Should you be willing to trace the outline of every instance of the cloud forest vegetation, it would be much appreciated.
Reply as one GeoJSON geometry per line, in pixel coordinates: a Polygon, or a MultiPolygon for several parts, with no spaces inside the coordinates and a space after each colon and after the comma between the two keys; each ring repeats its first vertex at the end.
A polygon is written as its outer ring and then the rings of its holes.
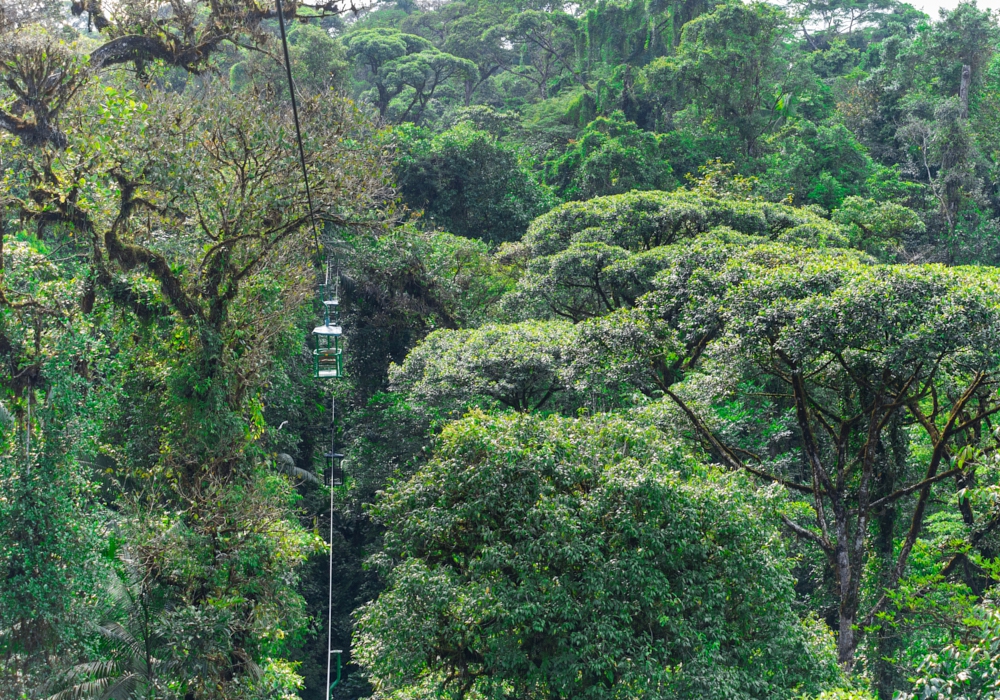
{"type": "Polygon", "coordinates": [[[1000,14],[967,0],[932,17],[898,0],[369,0],[0,0],[0,697],[15,700],[326,700],[507,700],[925,700],[1000,699],[1000,14]],[[340,296],[344,378],[317,381],[310,344],[327,269],[340,296]],[[327,628],[344,665],[329,691],[327,628]],[[325,452],[343,453],[344,484],[332,480],[325,452]]]}

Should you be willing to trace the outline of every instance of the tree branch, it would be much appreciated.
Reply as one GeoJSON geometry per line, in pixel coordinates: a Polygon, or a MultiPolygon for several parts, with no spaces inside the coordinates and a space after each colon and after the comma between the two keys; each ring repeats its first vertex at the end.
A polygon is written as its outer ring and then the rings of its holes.
{"type": "Polygon", "coordinates": [[[828,554],[833,554],[833,548],[820,536],[799,525],[783,514],[781,517],[784,524],[797,535],[803,538],[814,542],[828,554]]]}
{"type": "Polygon", "coordinates": [[[920,489],[942,480],[961,473],[963,469],[957,468],[952,469],[921,481],[908,487],[898,490],[891,494],[870,503],[868,507],[870,509],[876,508],[910,494],[920,489]]]}
{"type": "Polygon", "coordinates": [[[668,389],[664,391],[685,413],[696,429],[722,457],[729,466],[734,469],[743,470],[755,475],[799,492],[811,495],[817,495],[812,487],[783,479],[751,466],[740,460],[732,449],[722,443],[694,412],[673,392],[668,389]]]}

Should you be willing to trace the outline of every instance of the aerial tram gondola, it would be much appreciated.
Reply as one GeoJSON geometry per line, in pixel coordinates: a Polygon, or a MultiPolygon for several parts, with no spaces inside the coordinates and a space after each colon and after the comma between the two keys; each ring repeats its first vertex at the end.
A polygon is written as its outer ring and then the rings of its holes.
{"type": "Polygon", "coordinates": [[[319,287],[324,311],[324,321],[323,325],[315,327],[312,333],[314,340],[313,356],[314,360],[314,376],[319,379],[340,378],[343,374],[342,353],[341,342],[342,328],[339,322],[339,309],[338,286],[335,280],[332,285],[329,279],[330,270],[328,264],[326,282],[319,287]]]}
{"type": "MultiPolygon", "coordinates": [[[[339,316],[339,271],[334,271],[332,262],[327,260],[325,281],[319,285],[319,294],[323,309],[323,324],[314,328],[312,334],[314,341],[313,351],[314,377],[318,379],[339,379],[343,377],[343,359],[341,343],[342,329],[339,316]]],[[[336,421],[335,400],[331,398],[331,429],[330,450],[324,454],[330,486],[346,486],[344,470],[344,455],[338,451],[336,440],[336,421]]]]}

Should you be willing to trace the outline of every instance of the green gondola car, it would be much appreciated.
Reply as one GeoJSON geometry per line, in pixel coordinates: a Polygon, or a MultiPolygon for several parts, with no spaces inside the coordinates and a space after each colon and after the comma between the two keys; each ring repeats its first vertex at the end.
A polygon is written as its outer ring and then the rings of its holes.
{"type": "Polygon", "coordinates": [[[340,343],[342,328],[338,325],[326,324],[315,328],[312,333],[316,343],[313,351],[314,365],[314,377],[319,378],[341,378],[343,374],[342,351],[340,343]]]}

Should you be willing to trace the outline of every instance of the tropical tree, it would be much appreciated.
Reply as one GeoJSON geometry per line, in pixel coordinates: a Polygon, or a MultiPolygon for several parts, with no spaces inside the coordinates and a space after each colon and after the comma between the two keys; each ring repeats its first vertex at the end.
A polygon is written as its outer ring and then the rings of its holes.
{"type": "Polygon", "coordinates": [[[616,697],[779,698],[797,690],[821,688],[839,676],[828,639],[813,620],[801,621],[792,609],[793,591],[775,528],[776,493],[751,489],[740,475],[715,473],[683,458],[655,431],[617,418],[571,419],[512,414],[491,416],[476,412],[444,429],[432,460],[410,480],[389,489],[373,511],[387,526],[386,553],[373,559],[388,578],[388,589],[358,613],[358,659],[371,672],[376,697],[521,697],[612,698],[616,697]]]}
{"type": "Polygon", "coordinates": [[[377,28],[359,30],[345,39],[348,56],[355,59],[365,69],[367,78],[373,83],[375,91],[374,102],[381,116],[389,116],[389,107],[398,96],[402,100],[391,116],[394,120],[419,122],[438,89],[454,77],[462,75],[467,82],[479,74],[475,64],[468,60],[440,51],[428,40],[416,35],[406,34],[394,29],[377,28]]]}
{"type": "Polygon", "coordinates": [[[422,210],[428,224],[465,237],[479,239],[495,244],[520,239],[531,220],[551,206],[552,197],[529,168],[522,150],[509,142],[500,140],[488,132],[474,128],[469,122],[463,122],[431,138],[418,132],[401,131],[401,152],[396,168],[400,191],[407,203],[422,210]]]}
{"type": "Polygon", "coordinates": [[[510,67],[516,56],[511,48],[507,47],[499,35],[491,30],[496,21],[495,15],[487,9],[458,19],[450,24],[447,38],[444,41],[442,48],[449,53],[474,62],[478,70],[476,74],[468,76],[464,85],[464,105],[471,106],[473,97],[479,88],[492,78],[510,67]]]}
{"type": "MultiPolygon", "coordinates": [[[[307,625],[295,571],[319,541],[297,522],[292,485],[275,473],[264,443],[264,405],[274,354],[302,344],[296,311],[312,293],[310,258],[321,226],[370,226],[390,189],[372,131],[349,101],[331,96],[299,103],[304,136],[301,152],[296,146],[291,112],[251,94],[234,95],[217,82],[204,81],[198,94],[181,98],[159,89],[155,80],[139,83],[44,30],[27,27],[2,36],[4,84],[21,96],[4,140],[2,232],[4,267],[0,290],[3,401],[12,400],[21,451],[3,490],[23,484],[41,455],[52,464],[87,464],[81,488],[66,478],[64,495],[38,504],[56,515],[88,502],[96,471],[115,501],[117,526],[128,531],[146,575],[160,587],[174,607],[166,633],[187,655],[185,687],[202,697],[239,696],[256,662],[285,655],[307,625]],[[308,194],[302,189],[301,155],[314,185],[308,194]],[[47,260],[55,247],[62,251],[57,263],[47,260]],[[7,268],[13,258],[28,264],[7,268]],[[101,67],[103,84],[92,78],[101,67]]],[[[36,533],[23,530],[25,547],[58,566],[64,537],[47,534],[44,516],[36,533]]],[[[85,507],[65,533],[86,542],[90,526],[85,507]]],[[[16,624],[22,612],[4,610],[3,629],[16,624]]],[[[82,545],[78,554],[83,568],[95,555],[82,545]]],[[[62,569],[69,589],[78,572],[67,566],[62,569]]],[[[113,43],[114,47],[148,47],[148,41],[113,43]]],[[[17,551],[4,536],[4,561],[17,551]]],[[[24,599],[31,587],[19,583],[15,593],[24,599]]],[[[40,582],[59,595],[48,575],[40,582]]],[[[60,529],[63,516],[47,519],[60,529]]]]}
{"type": "Polygon", "coordinates": [[[548,12],[530,9],[511,17],[504,26],[492,29],[490,34],[510,43],[518,55],[520,60],[507,68],[519,77],[535,85],[540,99],[546,99],[558,88],[564,79],[586,86],[586,77],[577,60],[577,45],[579,22],[575,17],[562,11],[548,12]]]}
{"type": "Polygon", "coordinates": [[[697,187],[666,192],[636,192],[597,198],[584,202],[570,202],[555,208],[533,221],[523,241],[532,258],[558,253],[574,243],[601,242],[633,252],[641,252],[693,238],[716,227],[727,227],[742,234],[786,241],[807,240],[819,246],[845,246],[847,240],[840,228],[811,209],[772,203],[749,196],[735,197],[702,184],[697,187]]]}
{"type": "Polygon", "coordinates": [[[759,139],[782,121],[789,99],[789,59],[782,55],[782,46],[788,35],[789,20],[782,10],[765,3],[725,3],[685,24],[676,56],[660,58],[647,68],[647,79],[654,88],[667,93],[679,92],[685,105],[688,98],[702,113],[733,132],[747,157],[759,155],[759,139]]]}
{"type": "Polygon", "coordinates": [[[669,193],[649,192],[604,197],[557,207],[534,221],[522,242],[529,259],[515,289],[505,296],[498,310],[500,316],[513,319],[556,317],[576,322],[635,305],[638,298],[653,289],[656,274],[676,263],[673,244],[709,232],[711,240],[737,242],[756,239],[804,240],[817,245],[845,245],[848,240],[840,228],[811,210],[750,200],[736,201],[705,191],[678,190],[669,193]]]}
{"type": "MultiPolygon", "coordinates": [[[[1000,407],[995,400],[996,365],[990,349],[995,341],[996,289],[980,272],[873,266],[845,255],[819,255],[783,246],[725,246],[708,258],[698,249],[680,255],[689,260],[657,278],[658,289],[637,304],[678,331],[665,350],[648,353],[650,378],[685,414],[715,459],[801,493],[809,505],[810,523],[786,517],[787,527],[826,555],[838,604],[840,662],[851,665],[859,640],[891,601],[893,592],[907,572],[908,558],[923,528],[934,485],[951,479],[959,490],[975,483],[974,469],[958,456],[967,445],[993,449],[992,437],[981,428],[1000,407]],[[724,414],[769,416],[758,426],[721,420],[673,384],[697,367],[712,369],[730,385],[756,388],[732,394],[723,389],[714,400],[724,414]],[[882,569],[878,596],[867,602],[860,596],[864,568],[877,560],[882,569]],[[873,552],[865,535],[869,527],[887,528],[884,541],[898,545],[873,552]],[[913,497],[913,504],[904,512],[896,502],[913,497]]],[[[976,514],[968,502],[961,502],[962,518],[974,532],[990,530],[991,513],[976,514]]]]}
{"type": "Polygon", "coordinates": [[[165,603],[162,593],[143,580],[141,570],[126,557],[121,557],[115,570],[108,583],[113,604],[113,615],[116,619],[105,621],[94,628],[107,655],[106,660],[79,664],[64,672],[59,680],[70,686],[49,696],[48,700],[67,700],[71,698],[148,698],[169,697],[177,694],[171,692],[169,685],[176,663],[167,658],[170,652],[164,637],[160,617],[164,611],[165,603]]]}
{"type": "Polygon", "coordinates": [[[529,321],[511,325],[487,325],[471,330],[440,330],[430,334],[408,355],[404,363],[391,371],[394,387],[407,393],[417,401],[447,414],[464,411],[484,398],[516,411],[531,411],[551,408],[566,400],[563,395],[571,388],[567,371],[572,359],[575,337],[574,327],[569,323],[529,321]]]}
{"type": "Polygon", "coordinates": [[[670,167],[663,159],[658,138],[653,134],[641,130],[634,123],[626,121],[623,112],[616,111],[609,117],[600,117],[589,124],[566,152],[547,166],[546,180],[563,198],[583,200],[636,190],[655,190],[670,189],[670,167]]]}

